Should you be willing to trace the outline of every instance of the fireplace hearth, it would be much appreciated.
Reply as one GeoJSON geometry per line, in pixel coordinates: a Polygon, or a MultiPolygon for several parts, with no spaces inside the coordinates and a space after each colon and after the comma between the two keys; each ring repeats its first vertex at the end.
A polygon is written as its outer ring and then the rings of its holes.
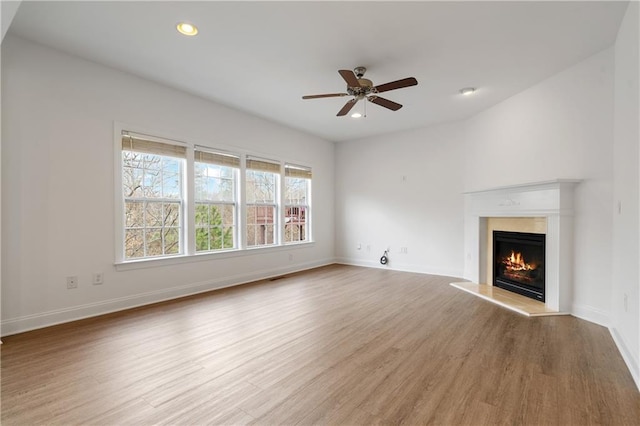
{"type": "Polygon", "coordinates": [[[528,297],[545,303],[545,234],[499,231],[493,231],[493,285],[528,297]]]}

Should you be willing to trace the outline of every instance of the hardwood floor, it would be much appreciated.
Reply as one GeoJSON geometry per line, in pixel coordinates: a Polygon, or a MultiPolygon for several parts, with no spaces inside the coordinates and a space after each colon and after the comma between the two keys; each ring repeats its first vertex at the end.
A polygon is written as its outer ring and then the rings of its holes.
{"type": "Polygon", "coordinates": [[[606,328],[568,316],[527,318],[448,286],[452,278],[334,265],[273,280],[259,282],[4,338],[1,350],[2,425],[61,424],[341,424],[427,424],[636,425],[640,423],[640,395],[606,328]]]}

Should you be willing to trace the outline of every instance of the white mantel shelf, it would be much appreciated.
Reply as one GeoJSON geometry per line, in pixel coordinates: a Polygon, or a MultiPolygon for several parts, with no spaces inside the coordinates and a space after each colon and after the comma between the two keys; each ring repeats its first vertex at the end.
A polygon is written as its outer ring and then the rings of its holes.
{"type": "Polygon", "coordinates": [[[581,181],[576,179],[558,179],[549,181],[530,183],[465,192],[465,265],[464,278],[474,283],[483,284],[480,277],[487,277],[487,217],[542,217],[546,219],[547,228],[546,237],[545,280],[545,305],[547,310],[562,313],[570,313],[572,306],[573,266],[573,196],[574,188],[581,181]]]}
{"type": "Polygon", "coordinates": [[[557,179],[553,180],[529,183],[524,183],[487,189],[475,190],[464,192],[464,194],[471,194],[487,192],[506,191],[531,190],[548,188],[560,184],[576,184],[581,182],[583,180],[577,179],[557,179]]]}

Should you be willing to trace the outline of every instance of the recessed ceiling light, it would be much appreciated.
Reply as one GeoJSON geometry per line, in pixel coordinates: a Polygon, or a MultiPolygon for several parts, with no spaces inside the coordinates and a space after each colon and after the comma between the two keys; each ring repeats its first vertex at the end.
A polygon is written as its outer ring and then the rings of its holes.
{"type": "Polygon", "coordinates": [[[198,34],[198,30],[196,26],[192,24],[184,22],[180,22],[182,23],[178,23],[176,27],[179,32],[184,35],[189,36],[194,36],[198,34]]]}
{"type": "Polygon", "coordinates": [[[476,88],[470,87],[465,87],[467,88],[463,88],[459,91],[462,95],[467,96],[471,95],[472,94],[476,91],[476,88]]]}
{"type": "Polygon", "coordinates": [[[351,114],[351,117],[354,118],[358,118],[362,117],[362,114],[358,112],[351,114]]]}

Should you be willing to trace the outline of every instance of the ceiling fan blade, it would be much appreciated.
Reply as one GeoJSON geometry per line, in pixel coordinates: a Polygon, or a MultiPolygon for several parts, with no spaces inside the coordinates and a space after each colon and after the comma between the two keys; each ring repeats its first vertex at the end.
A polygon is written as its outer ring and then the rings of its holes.
{"type": "Polygon", "coordinates": [[[357,102],[359,100],[356,98],[353,99],[348,101],[344,106],[337,114],[337,116],[343,116],[347,114],[353,107],[357,102]]]}
{"type": "Polygon", "coordinates": [[[322,98],[337,97],[341,97],[349,95],[346,93],[331,93],[333,94],[328,94],[310,95],[306,95],[301,98],[304,99],[313,99],[322,98]]]}
{"type": "Polygon", "coordinates": [[[348,87],[361,87],[361,86],[356,76],[353,71],[349,70],[338,70],[339,73],[345,81],[347,83],[348,87]]]}
{"type": "Polygon", "coordinates": [[[407,78],[391,82],[376,86],[374,88],[377,93],[381,93],[387,91],[412,86],[414,86],[418,84],[417,80],[413,77],[407,78]]]}
{"type": "Polygon", "coordinates": [[[367,98],[370,102],[371,102],[376,104],[394,111],[396,111],[403,107],[402,106],[402,105],[384,98],[379,97],[375,96],[371,96],[367,98]]]}

